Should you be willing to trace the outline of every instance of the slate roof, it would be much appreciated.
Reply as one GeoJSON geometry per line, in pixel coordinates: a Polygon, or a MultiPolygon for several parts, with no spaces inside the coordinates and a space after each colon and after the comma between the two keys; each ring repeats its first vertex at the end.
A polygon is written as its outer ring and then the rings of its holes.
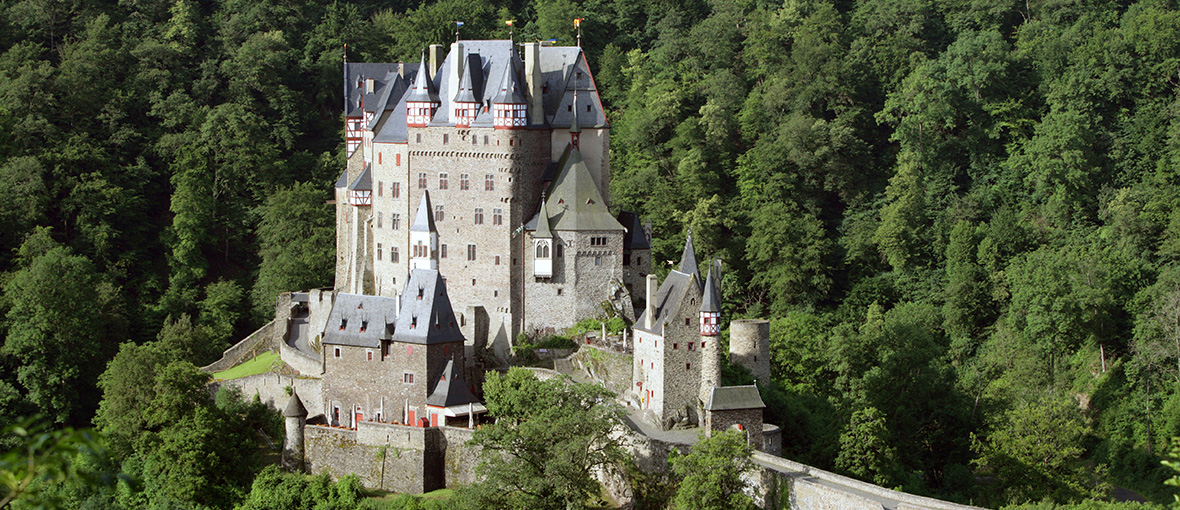
{"type": "Polygon", "coordinates": [[[347,180],[347,169],[343,170],[335,185],[336,188],[346,188],[349,184],[347,180]]]}
{"type": "Polygon", "coordinates": [[[539,212],[535,219],[536,224],[534,237],[541,238],[552,238],[553,236],[550,226],[550,219],[543,195],[540,205],[539,212]]]}
{"type": "Polygon", "coordinates": [[[429,68],[426,64],[425,53],[423,52],[413,86],[410,89],[407,101],[426,102],[440,102],[440,98],[433,80],[429,75],[429,68]]]}
{"type": "Polygon", "coordinates": [[[686,297],[700,295],[699,282],[693,276],[676,270],[672,270],[658,288],[654,301],[656,306],[656,320],[650,329],[646,327],[647,323],[647,306],[635,322],[634,328],[662,336],[664,332],[664,326],[674,315],[686,297]]]}
{"type": "Polygon", "coordinates": [[[437,270],[425,269],[413,269],[401,297],[401,313],[398,317],[392,336],[393,341],[421,344],[431,344],[463,341],[446,289],[445,282],[437,270]]]}
{"type": "Polygon", "coordinates": [[[523,89],[522,84],[524,81],[521,77],[523,67],[520,63],[519,58],[514,55],[509,55],[496,95],[492,98],[492,102],[498,104],[523,104],[527,102],[522,91],[523,89]]]}
{"type": "Polygon", "coordinates": [[[720,277],[719,266],[719,262],[715,261],[709,271],[704,284],[703,293],[700,312],[721,312],[719,294],[717,288],[717,284],[714,278],[714,269],[717,269],[718,277],[720,277]]]}
{"type": "Polygon", "coordinates": [[[617,219],[619,223],[628,229],[628,233],[624,238],[624,252],[635,250],[647,250],[651,248],[650,244],[642,225],[638,214],[627,211],[623,211],[618,215],[617,219]]]}
{"type": "Polygon", "coordinates": [[[385,78],[391,73],[396,74],[398,63],[344,63],[344,87],[345,113],[351,117],[360,117],[364,115],[361,106],[363,97],[364,111],[373,112],[377,111],[381,90],[386,84],[385,78]],[[364,79],[375,79],[375,89],[373,93],[366,93],[364,85],[364,79]]]}
{"type": "Polygon", "coordinates": [[[468,54],[465,64],[463,75],[460,82],[460,88],[456,95],[452,100],[457,102],[480,103],[483,96],[484,83],[482,62],[479,54],[468,54]]]}
{"type": "Polygon", "coordinates": [[[713,387],[705,409],[709,411],[761,409],[766,407],[761,398],[757,387],[753,385],[741,386],[713,387]]]}
{"type": "Polygon", "coordinates": [[[424,190],[415,217],[414,221],[410,228],[411,231],[433,232],[437,231],[428,192],[424,190]]]}
{"type": "Polygon", "coordinates": [[[694,275],[699,279],[700,273],[692,240],[691,231],[687,237],[683,253],[678,268],[680,272],[694,275]]]}
{"type": "MultiPolygon", "coordinates": [[[[453,104],[463,91],[457,91],[454,97],[449,97],[451,58],[467,58],[460,85],[471,79],[472,93],[476,103],[499,102],[495,97],[501,92],[503,80],[511,78],[517,83],[516,94],[524,101],[523,63],[513,50],[513,43],[508,40],[461,40],[464,56],[449,51],[436,76],[431,76],[424,56],[419,64],[404,64],[404,77],[397,72],[397,64],[347,64],[345,68],[345,93],[354,96],[347,108],[350,112],[359,105],[360,92],[356,88],[356,76],[362,73],[377,78],[375,93],[365,95],[365,110],[376,113],[369,125],[377,142],[407,142],[407,129],[405,125],[405,100],[437,101],[441,106],[429,125],[436,126],[453,124],[453,104]],[[507,73],[510,64],[515,72],[507,73]]],[[[610,127],[583,53],[579,47],[542,46],[538,50],[538,61],[543,93],[542,102],[545,117],[541,119],[528,118],[531,126],[569,127],[573,124],[576,88],[577,124],[581,129],[610,127]]],[[[493,123],[492,109],[485,112],[480,108],[471,127],[490,127],[493,123]]],[[[510,97],[505,101],[518,101],[510,97]]]]}
{"type": "MultiPolygon", "coordinates": [[[[561,161],[562,169],[552,186],[544,208],[549,218],[549,227],[553,230],[576,231],[596,231],[625,230],[609,211],[596,182],[590,173],[579,151],[568,148],[561,161]]],[[[524,227],[528,230],[536,230],[538,222],[539,215],[531,219],[524,227]]]]}
{"type": "Polygon", "coordinates": [[[427,397],[426,404],[431,406],[442,407],[448,407],[464,405],[471,403],[479,403],[479,399],[471,392],[462,376],[461,372],[457,369],[453,360],[447,360],[432,393],[427,397]]]}
{"type": "Polygon", "coordinates": [[[382,340],[391,338],[387,327],[397,320],[397,305],[394,298],[344,293],[339,293],[336,298],[325,328],[324,344],[377,348],[382,340]]]}
{"type": "Polygon", "coordinates": [[[363,171],[353,183],[348,186],[348,190],[372,190],[371,165],[366,165],[363,171]]]}
{"type": "Polygon", "coordinates": [[[284,417],[306,417],[309,413],[299,398],[296,392],[292,391],[292,394],[287,405],[282,413],[284,417]]]}

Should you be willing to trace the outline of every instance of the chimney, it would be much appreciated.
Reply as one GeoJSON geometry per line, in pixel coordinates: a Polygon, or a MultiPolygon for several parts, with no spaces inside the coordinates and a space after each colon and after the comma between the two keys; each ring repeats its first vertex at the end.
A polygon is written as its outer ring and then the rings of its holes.
{"type": "Polygon", "coordinates": [[[443,46],[440,44],[432,44],[429,48],[429,63],[431,71],[430,77],[437,77],[440,68],[445,57],[443,46]]]}
{"type": "Polygon", "coordinates": [[[375,89],[375,80],[372,78],[366,78],[364,81],[365,94],[370,94],[374,93],[375,89]]]}
{"type": "Polygon", "coordinates": [[[646,329],[651,330],[654,326],[655,322],[656,306],[655,302],[658,285],[658,281],[655,275],[649,274],[646,278],[646,329]]]}
{"type": "Polygon", "coordinates": [[[405,70],[405,64],[399,62],[397,67],[398,71],[397,71],[399,76],[403,79],[405,79],[406,75],[405,70]]]}
{"type": "Polygon", "coordinates": [[[528,118],[535,124],[543,124],[545,120],[542,98],[542,74],[540,68],[539,56],[540,42],[524,43],[525,48],[524,57],[528,107],[528,118]]]}
{"type": "Polygon", "coordinates": [[[460,85],[466,59],[466,54],[462,43],[456,42],[451,44],[451,56],[452,62],[450,68],[448,88],[446,99],[448,102],[453,101],[459,90],[460,85]]]}

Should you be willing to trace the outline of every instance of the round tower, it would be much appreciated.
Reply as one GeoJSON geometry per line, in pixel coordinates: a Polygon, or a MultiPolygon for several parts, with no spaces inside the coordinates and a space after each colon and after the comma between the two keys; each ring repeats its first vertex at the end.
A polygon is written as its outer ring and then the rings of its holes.
{"type": "Polygon", "coordinates": [[[304,470],[304,428],[308,412],[295,392],[293,391],[288,404],[282,413],[285,418],[286,437],[284,444],[282,458],[283,466],[291,471],[300,472],[304,470]]]}
{"type": "Polygon", "coordinates": [[[701,363],[699,399],[702,410],[708,404],[713,388],[721,385],[721,360],[719,340],[721,311],[714,276],[714,272],[711,267],[705,280],[701,305],[699,313],[699,328],[701,352],[701,363]]]}
{"type": "Polygon", "coordinates": [[[749,369],[757,381],[765,383],[770,380],[769,347],[769,321],[756,319],[741,319],[730,322],[730,362],[743,366],[749,369]]]}

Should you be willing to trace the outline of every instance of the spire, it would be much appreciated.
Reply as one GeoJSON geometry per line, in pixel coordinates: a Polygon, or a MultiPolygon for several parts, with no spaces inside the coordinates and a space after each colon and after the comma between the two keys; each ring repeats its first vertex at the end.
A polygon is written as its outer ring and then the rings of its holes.
{"type": "MultiPolygon", "coordinates": [[[[700,311],[703,312],[721,312],[718,292],[714,275],[714,269],[719,270],[719,265],[718,261],[714,261],[707,275],[704,285],[702,301],[700,311]]],[[[718,278],[721,276],[718,270],[718,278]]]]}
{"type": "Polygon", "coordinates": [[[510,58],[505,68],[498,93],[493,97],[493,102],[499,104],[525,104],[526,101],[522,94],[518,81],[517,73],[516,58],[510,58]]]}
{"type": "Polygon", "coordinates": [[[690,228],[689,230],[681,260],[678,269],[682,273],[693,275],[699,279],[699,270],[692,239],[692,233],[690,228]]]}
{"type": "Polygon", "coordinates": [[[549,215],[545,203],[547,198],[542,193],[540,208],[538,215],[537,228],[534,237],[539,238],[552,238],[553,236],[549,223],[549,215]]]}
{"type": "Polygon", "coordinates": [[[579,149],[579,141],[581,129],[578,123],[578,111],[579,109],[577,101],[577,89],[575,88],[573,96],[573,115],[569,131],[571,139],[571,144],[575,149],[579,149]]]}
{"type": "Polygon", "coordinates": [[[437,232],[428,191],[424,191],[417,210],[414,222],[410,228],[411,232],[437,232]]]}
{"type": "Polygon", "coordinates": [[[410,95],[406,99],[407,102],[423,102],[440,103],[439,96],[433,84],[433,81],[429,75],[429,67],[426,62],[426,53],[422,52],[419,69],[410,95]]]}
{"type": "Polygon", "coordinates": [[[453,99],[454,102],[459,103],[476,103],[480,101],[475,96],[475,90],[472,77],[473,73],[469,68],[463,75],[460,81],[460,85],[457,93],[453,99]]]}

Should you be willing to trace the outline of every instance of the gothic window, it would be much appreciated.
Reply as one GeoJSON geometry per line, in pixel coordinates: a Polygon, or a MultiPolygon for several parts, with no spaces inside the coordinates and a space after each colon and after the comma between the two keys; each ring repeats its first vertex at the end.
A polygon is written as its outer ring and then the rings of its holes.
{"type": "Polygon", "coordinates": [[[469,174],[463,172],[460,177],[460,190],[465,191],[469,189],[469,174]]]}
{"type": "Polygon", "coordinates": [[[418,189],[425,189],[427,186],[427,174],[423,172],[418,174],[418,189]]]}
{"type": "Polygon", "coordinates": [[[550,258],[550,249],[548,243],[541,242],[537,244],[536,251],[536,258],[541,259],[546,259],[550,258]]]}
{"type": "Polygon", "coordinates": [[[554,257],[557,258],[561,258],[563,255],[563,245],[560,241],[555,244],[554,251],[554,257]]]}
{"type": "Polygon", "coordinates": [[[484,208],[475,208],[474,215],[474,225],[482,225],[484,222],[484,208]]]}
{"type": "Polygon", "coordinates": [[[448,189],[448,175],[445,171],[439,174],[439,189],[444,190],[448,189]]]}
{"type": "Polygon", "coordinates": [[[487,174],[485,177],[485,191],[494,191],[494,174],[487,174]]]}
{"type": "Polygon", "coordinates": [[[445,215],[443,205],[439,204],[434,206],[435,212],[435,221],[438,222],[443,221],[445,215]]]}
{"type": "Polygon", "coordinates": [[[498,208],[493,208],[493,225],[502,225],[503,221],[503,213],[502,209],[498,208]]]}

